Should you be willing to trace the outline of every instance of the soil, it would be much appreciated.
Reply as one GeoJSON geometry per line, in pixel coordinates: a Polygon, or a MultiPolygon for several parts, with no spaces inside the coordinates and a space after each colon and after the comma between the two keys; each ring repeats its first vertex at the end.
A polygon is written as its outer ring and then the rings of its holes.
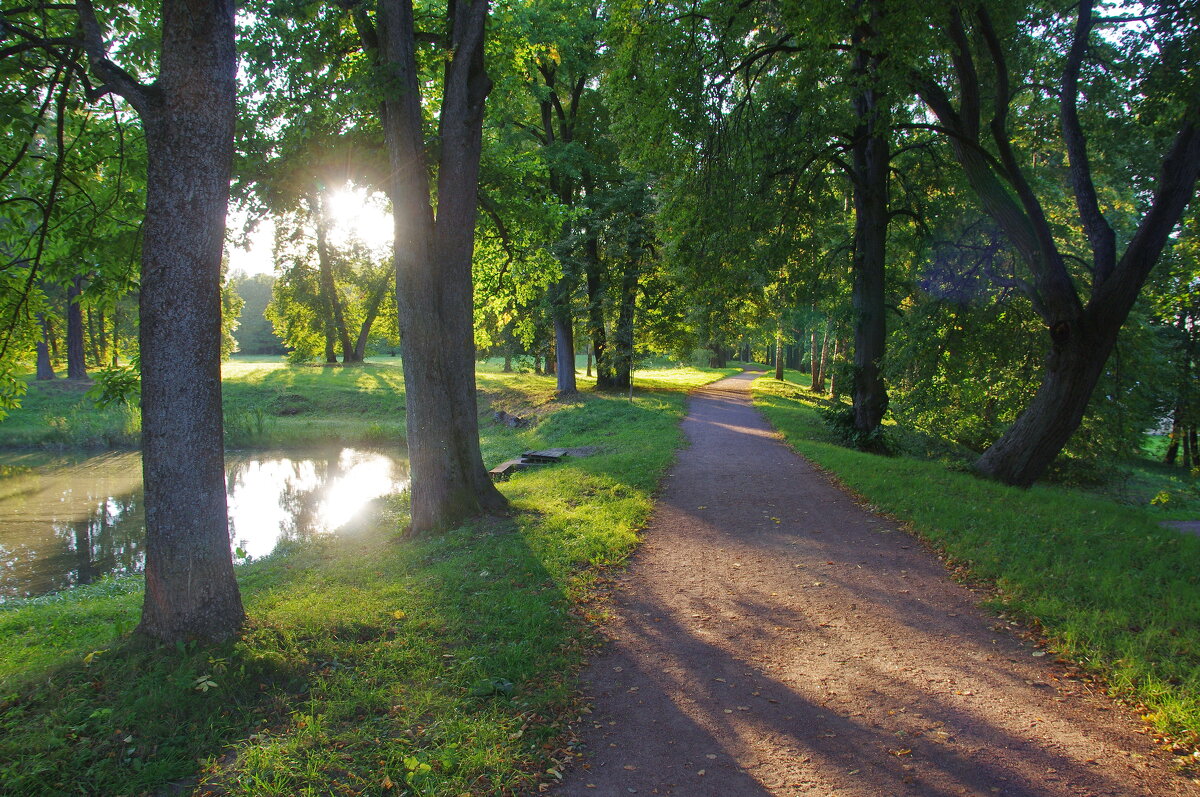
{"type": "Polygon", "coordinates": [[[979,596],[950,580],[941,561],[896,524],[863,508],[782,441],[750,403],[749,384],[757,372],[728,378],[694,394],[683,426],[691,445],[680,452],[634,560],[613,591],[614,616],[604,629],[608,642],[584,674],[585,690],[594,704],[576,729],[583,753],[554,793],[561,795],[863,795],[1200,795],[1200,788],[1177,772],[1171,755],[1156,749],[1141,722],[996,617],[976,607],[979,596]]]}

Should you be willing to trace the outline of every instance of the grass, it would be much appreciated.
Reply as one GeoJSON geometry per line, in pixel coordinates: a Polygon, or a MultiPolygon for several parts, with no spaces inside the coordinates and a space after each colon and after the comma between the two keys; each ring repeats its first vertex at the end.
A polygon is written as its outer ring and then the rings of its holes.
{"type": "MultiPolygon", "coordinates": [[[[530,447],[596,446],[597,454],[519,474],[501,486],[516,510],[510,518],[476,523],[433,538],[404,539],[404,500],[380,501],[373,517],[338,535],[285,548],[237,570],[250,621],[241,640],[215,648],[153,649],[128,635],[138,617],[142,589],[139,579],[110,580],[60,594],[0,605],[0,792],[7,794],[136,794],[180,787],[207,793],[258,795],[329,794],[511,794],[552,779],[566,753],[561,723],[575,717],[574,673],[592,642],[586,619],[595,582],[629,555],[650,509],[652,494],[678,443],[685,390],[730,372],[689,369],[643,374],[635,400],[585,391],[570,401],[554,402],[552,379],[483,369],[479,388],[492,407],[540,419],[529,428],[511,429],[482,417],[483,448],[490,462],[530,447]]],[[[302,371],[271,363],[245,363],[228,375],[227,406],[253,407],[254,395],[302,395],[323,413],[349,416],[359,405],[347,397],[361,391],[365,418],[377,417],[399,400],[386,386],[393,366],[302,371]]]]}
{"type": "MultiPolygon", "coordinates": [[[[1038,486],[1025,490],[977,479],[955,462],[908,456],[883,457],[840,447],[817,413],[823,401],[813,396],[794,373],[783,384],[766,378],[755,381],[755,400],[792,447],[835,476],[873,508],[898,519],[938,550],[961,577],[989,588],[988,606],[1042,633],[1053,651],[1105,682],[1114,693],[1139,707],[1144,717],[1162,733],[1195,745],[1200,737],[1200,538],[1162,528],[1156,507],[1129,505],[1095,493],[1058,486],[1038,486]]],[[[893,437],[903,437],[903,430],[892,430],[893,437]]]]}

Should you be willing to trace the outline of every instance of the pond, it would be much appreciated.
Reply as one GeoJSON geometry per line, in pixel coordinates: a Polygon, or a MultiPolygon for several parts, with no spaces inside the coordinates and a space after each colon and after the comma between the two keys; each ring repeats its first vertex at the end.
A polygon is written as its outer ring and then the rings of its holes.
{"type": "MultiPolygon", "coordinates": [[[[90,582],[105,575],[141,572],[144,560],[144,515],[140,453],[111,453],[84,458],[25,454],[0,454],[0,602],[17,597],[39,595],[90,582]]],[[[408,484],[408,461],[379,452],[343,448],[321,453],[272,452],[226,453],[226,479],[231,548],[257,559],[270,553],[280,541],[333,532],[351,520],[372,499],[402,491],[408,484]]]]}

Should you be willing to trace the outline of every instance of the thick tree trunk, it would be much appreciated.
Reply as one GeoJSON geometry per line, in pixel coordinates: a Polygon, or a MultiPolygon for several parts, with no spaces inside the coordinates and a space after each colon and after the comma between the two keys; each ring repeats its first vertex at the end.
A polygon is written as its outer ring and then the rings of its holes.
{"type": "MultiPolygon", "coordinates": [[[[228,529],[223,457],[220,356],[221,330],[220,268],[232,162],[236,87],[235,4],[226,0],[197,4],[181,0],[163,0],[160,75],[153,88],[131,91],[132,101],[142,117],[148,150],[147,193],[140,300],[141,405],[146,541],[146,589],[139,632],[167,643],[192,638],[222,640],[236,634],[245,618],[233,570],[228,529]]],[[[92,54],[100,45],[98,28],[88,36],[92,54]]]]}
{"type": "Polygon", "coordinates": [[[512,373],[512,358],[511,353],[505,352],[503,358],[503,362],[502,373],[512,373]]]}
{"type": "Polygon", "coordinates": [[[84,326],[82,309],[79,303],[82,292],[82,277],[74,277],[67,288],[67,378],[75,380],[86,379],[88,375],[85,362],[84,326]]]}
{"type": "Polygon", "coordinates": [[[888,220],[888,171],[890,156],[886,128],[881,117],[887,105],[872,82],[884,55],[870,45],[877,36],[882,14],[880,0],[869,0],[869,21],[857,26],[854,35],[855,51],[853,73],[863,85],[853,104],[857,123],[852,145],[853,193],[855,220],[852,303],[855,313],[855,340],[853,394],[853,426],[858,433],[869,436],[880,425],[888,403],[881,367],[886,345],[885,286],[886,243],[888,220]]]}
{"type": "Polygon", "coordinates": [[[574,320],[571,310],[571,283],[565,276],[553,286],[551,295],[552,311],[552,320],[555,336],[555,356],[556,393],[560,396],[568,396],[577,393],[577,387],[574,358],[574,320]]]}
{"type": "MultiPolygon", "coordinates": [[[[452,7],[450,56],[446,62],[441,106],[436,221],[431,203],[412,5],[411,0],[382,0],[378,5],[379,62],[384,71],[383,127],[391,164],[388,191],[394,207],[397,295],[407,399],[407,433],[410,465],[412,532],[419,533],[447,528],[482,512],[502,512],[508,504],[491,481],[483,464],[479,446],[472,315],[473,311],[471,262],[473,249],[484,99],[492,86],[484,69],[484,28],[488,10],[486,0],[460,1],[452,7]]],[[[374,39],[374,31],[359,30],[365,40],[374,39]]]]}
{"type": "Polygon", "coordinates": [[[709,349],[712,354],[709,361],[709,366],[715,368],[724,368],[727,364],[727,352],[723,344],[717,343],[709,344],[709,349]]]}
{"type": "Polygon", "coordinates": [[[1046,361],[1042,381],[1034,398],[1009,429],[975,462],[975,469],[984,476],[1017,486],[1029,486],[1045,472],[1079,425],[1116,339],[1117,328],[1098,329],[1085,321],[1059,329],[1046,361]]]}

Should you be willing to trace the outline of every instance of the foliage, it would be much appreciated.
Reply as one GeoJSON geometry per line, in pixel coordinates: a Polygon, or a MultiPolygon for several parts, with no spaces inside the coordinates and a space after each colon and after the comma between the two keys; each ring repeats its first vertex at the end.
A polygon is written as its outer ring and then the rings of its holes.
{"type": "Polygon", "coordinates": [[[135,405],[140,392],[140,375],[135,367],[125,367],[117,366],[103,369],[93,374],[94,386],[87,391],[86,395],[95,402],[96,406],[103,409],[115,404],[129,406],[135,405]]]}
{"type": "Polygon", "coordinates": [[[230,277],[230,283],[243,301],[242,309],[238,319],[238,324],[232,333],[237,341],[237,352],[246,355],[283,355],[285,351],[282,341],[276,336],[270,322],[265,318],[265,313],[276,277],[269,274],[248,275],[236,273],[230,277]]]}

